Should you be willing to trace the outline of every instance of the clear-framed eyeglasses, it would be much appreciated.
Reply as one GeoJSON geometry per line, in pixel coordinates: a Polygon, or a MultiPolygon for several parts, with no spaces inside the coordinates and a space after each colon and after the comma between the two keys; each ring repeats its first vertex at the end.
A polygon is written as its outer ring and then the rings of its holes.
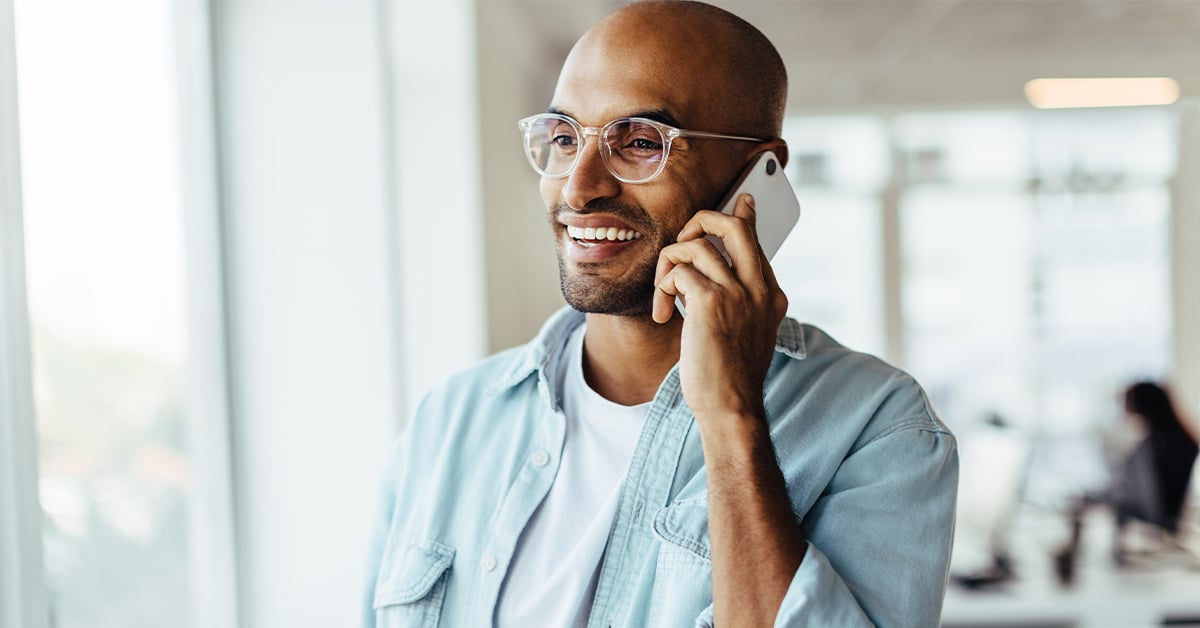
{"type": "Polygon", "coordinates": [[[579,162],[586,136],[594,136],[604,164],[616,179],[626,183],[644,183],[657,177],[665,167],[673,140],[679,137],[696,137],[761,143],[769,140],[758,138],[685,130],[647,118],[633,117],[618,118],[600,127],[585,127],[569,116],[553,113],[542,113],[522,119],[517,124],[523,133],[527,159],[535,171],[544,177],[561,178],[571,174],[579,162]]]}

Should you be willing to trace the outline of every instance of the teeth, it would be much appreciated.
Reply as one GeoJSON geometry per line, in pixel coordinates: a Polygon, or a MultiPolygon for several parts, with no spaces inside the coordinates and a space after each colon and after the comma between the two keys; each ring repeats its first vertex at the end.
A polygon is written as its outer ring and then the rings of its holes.
{"type": "Polygon", "coordinates": [[[614,241],[624,241],[637,239],[643,236],[642,234],[632,229],[619,229],[612,227],[607,228],[577,227],[567,225],[566,228],[569,236],[578,240],[594,240],[601,241],[605,240],[614,241]]]}

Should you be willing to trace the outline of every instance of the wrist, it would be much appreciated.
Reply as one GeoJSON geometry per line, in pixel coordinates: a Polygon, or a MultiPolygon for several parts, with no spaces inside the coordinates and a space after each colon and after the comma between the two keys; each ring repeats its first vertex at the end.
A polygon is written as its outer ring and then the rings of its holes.
{"type": "Polygon", "coordinates": [[[759,387],[758,394],[724,391],[710,395],[695,405],[689,404],[696,421],[703,426],[719,426],[731,423],[751,422],[755,421],[765,422],[766,413],[763,396],[759,387]]]}
{"type": "Polygon", "coordinates": [[[763,443],[763,439],[769,440],[769,431],[764,412],[748,411],[734,412],[706,412],[695,416],[706,458],[709,458],[719,450],[729,452],[751,452],[763,443]]]}

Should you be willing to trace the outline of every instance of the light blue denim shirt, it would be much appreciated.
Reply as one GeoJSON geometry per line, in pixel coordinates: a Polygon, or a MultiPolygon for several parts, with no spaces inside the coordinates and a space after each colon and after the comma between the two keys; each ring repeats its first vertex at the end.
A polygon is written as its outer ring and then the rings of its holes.
{"type": "MultiPolygon", "coordinates": [[[[910,376],[870,356],[848,350],[817,329],[786,318],[782,324],[764,391],[771,436],[808,549],[782,604],[775,626],[938,626],[951,548],[958,469],[955,439],[933,413],[922,390],[910,376]]],[[[426,396],[398,442],[385,475],[380,514],[372,535],[363,621],[368,628],[489,626],[520,536],[553,483],[564,444],[564,417],[552,367],[583,315],[567,308],[554,315],[532,343],[491,357],[478,366],[454,376],[426,396]]],[[[651,405],[624,482],[600,572],[589,626],[600,627],[712,626],[711,554],[707,520],[706,470],[698,431],[681,393],[677,367],[663,380],[651,405]]]]}

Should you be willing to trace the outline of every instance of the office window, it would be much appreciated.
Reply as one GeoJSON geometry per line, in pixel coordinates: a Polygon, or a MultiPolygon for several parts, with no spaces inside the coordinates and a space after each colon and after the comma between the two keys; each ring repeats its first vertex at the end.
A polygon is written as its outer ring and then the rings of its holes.
{"type": "Polygon", "coordinates": [[[882,287],[881,227],[879,193],[886,183],[890,170],[887,140],[881,120],[870,116],[842,116],[838,117],[794,118],[787,120],[784,131],[791,157],[786,170],[801,203],[801,219],[772,262],[776,275],[789,300],[789,315],[823,329],[837,340],[858,350],[882,355],[885,348],[881,291],[882,287]]]}
{"type": "Polygon", "coordinates": [[[52,625],[61,628],[120,628],[187,625],[190,615],[189,501],[194,480],[185,429],[185,372],[188,356],[175,70],[169,3],[146,0],[95,3],[83,0],[18,0],[15,6],[22,155],[27,279],[40,463],[39,497],[45,513],[44,544],[52,625]]]}
{"type": "Polygon", "coordinates": [[[959,188],[922,185],[908,191],[901,199],[902,282],[901,287],[904,328],[905,366],[924,384],[939,413],[953,425],[966,418],[964,409],[985,414],[992,411],[1028,417],[1029,396],[1020,384],[1028,370],[1030,356],[1023,341],[1029,336],[1028,303],[1028,242],[1029,202],[1023,195],[1011,193],[983,195],[959,188]]]}
{"type": "Polygon", "coordinates": [[[1176,170],[1177,115],[1167,107],[1101,110],[928,112],[876,116],[789,118],[785,132],[793,157],[788,171],[803,205],[801,222],[773,264],[791,300],[791,315],[819,325],[853,348],[884,354],[923,383],[939,416],[957,433],[963,455],[955,561],[961,571],[988,565],[1020,504],[1037,504],[1043,513],[1063,508],[1069,498],[1107,485],[1107,464],[1100,434],[1115,427],[1122,413],[1117,394],[1134,379],[1164,377],[1170,368],[1171,322],[1169,238],[1170,180],[1176,170]],[[895,311],[885,312],[885,294],[900,295],[895,311]],[[898,221],[882,220],[893,209],[898,221]]]}
{"type": "Polygon", "coordinates": [[[1174,121],[1167,109],[927,114],[902,115],[895,122],[896,142],[902,154],[921,149],[941,153],[942,175],[907,185],[901,201],[902,285],[906,365],[926,384],[941,414],[955,426],[997,414],[1010,424],[1045,432],[1080,434],[1111,423],[1120,414],[1114,395],[1134,377],[1163,377],[1169,368],[1170,308],[1167,227],[1170,202],[1166,185],[1174,169],[1174,121]]]}

